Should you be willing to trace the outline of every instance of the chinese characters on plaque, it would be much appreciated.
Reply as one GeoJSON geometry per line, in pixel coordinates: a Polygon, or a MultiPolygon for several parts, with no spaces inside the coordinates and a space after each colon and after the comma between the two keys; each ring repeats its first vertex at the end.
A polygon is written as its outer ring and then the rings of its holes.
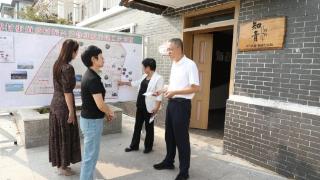
{"type": "Polygon", "coordinates": [[[276,18],[272,18],[268,19],[256,20],[252,22],[246,23],[240,25],[239,48],[240,51],[248,51],[261,50],[282,49],[283,47],[284,40],[285,34],[285,25],[286,21],[285,17],[280,17],[276,18]]]}

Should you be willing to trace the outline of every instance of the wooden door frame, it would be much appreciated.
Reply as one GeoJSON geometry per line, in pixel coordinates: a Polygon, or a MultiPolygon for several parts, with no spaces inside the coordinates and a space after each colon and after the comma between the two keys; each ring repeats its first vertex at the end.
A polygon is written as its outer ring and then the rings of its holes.
{"type": "Polygon", "coordinates": [[[235,0],[230,2],[229,2],[218,5],[212,7],[199,10],[185,14],[182,17],[183,40],[184,48],[184,52],[187,57],[192,58],[193,56],[193,35],[199,33],[205,33],[225,30],[233,28],[233,39],[231,63],[230,75],[229,92],[229,96],[234,93],[234,83],[235,71],[236,59],[238,44],[238,23],[240,7],[240,0],[235,0]],[[193,28],[186,28],[190,25],[188,19],[188,18],[211,13],[224,10],[230,9],[234,7],[234,19],[230,20],[223,21],[199,27],[193,28]]]}

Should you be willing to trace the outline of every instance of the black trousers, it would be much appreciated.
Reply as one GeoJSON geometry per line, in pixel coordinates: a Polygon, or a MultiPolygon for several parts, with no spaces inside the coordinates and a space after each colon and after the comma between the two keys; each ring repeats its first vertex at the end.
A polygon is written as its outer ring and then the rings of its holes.
{"type": "Polygon", "coordinates": [[[176,151],[176,146],[179,154],[179,160],[180,164],[179,166],[180,170],[180,174],[184,175],[188,175],[189,171],[190,163],[190,156],[191,152],[190,147],[189,132],[189,128],[191,112],[191,100],[186,99],[182,98],[175,98],[169,100],[166,112],[165,133],[165,137],[167,152],[164,162],[167,164],[173,164],[175,159],[176,151]]]}
{"type": "Polygon", "coordinates": [[[146,150],[147,149],[151,149],[153,148],[154,136],[154,121],[151,123],[149,123],[149,120],[151,116],[151,113],[148,112],[146,108],[143,108],[137,107],[136,115],[136,119],[134,129],[134,131],[130,147],[133,149],[138,149],[139,147],[140,140],[143,123],[145,123],[146,136],[144,144],[146,150]]]}

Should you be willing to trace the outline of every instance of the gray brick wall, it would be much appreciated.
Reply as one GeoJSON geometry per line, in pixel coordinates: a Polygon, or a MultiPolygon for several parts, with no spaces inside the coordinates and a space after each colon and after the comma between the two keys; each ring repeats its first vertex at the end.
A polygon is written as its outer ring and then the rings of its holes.
{"type": "Polygon", "coordinates": [[[242,103],[228,99],[225,123],[224,149],[229,153],[248,160],[254,163],[277,172],[288,177],[298,179],[319,179],[320,175],[320,116],[302,112],[314,108],[319,109],[320,105],[320,55],[319,51],[320,45],[320,0],[241,0],[240,14],[239,21],[242,23],[264,18],[282,16],[287,16],[287,28],[284,49],[280,50],[264,51],[238,52],[235,73],[234,95],[270,100],[275,104],[271,106],[255,105],[251,102],[242,103]],[[279,100],[301,108],[293,108],[285,111],[285,107],[275,107],[279,100]]]}
{"type": "Polygon", "coordinates": [[[291,102],[300,104],[320,107],[320,15],[320,0],[277,0],[273,1],[267,0],[241,0],[241,4],[239,21],[241,23],[258,19],[279,16],[287,16],[287,28],[284,49],[280,50],[266,51],[238,52],[237,57],[235,80],[235,94],[238,95],[291,102]]]}
{"type": "MultiPolygon", "coordinates": [[[[137,25],[135,31],[135,33],[143,35],[146,40],[144,44],[146,48],[145,51],[145,57],[150,57],[154,58],[157,62],[157,70],[165,79],[166,83],[168,83],[171,67],[171,60],[167,57],[162,56],[158,51],[158,47],[163,43],[172,38],[177,37],[182,38],[182,21],[181,17],[166,17],[145,12],[137,10],[130,9],[130,10],[112,17],[102,20],[95,24],[90,25],[90,27],[98,29],[105,30],[118,27],[132,23],[136,23],[137,25]]],[[[134,117],[136,112],[135,102],[125,102],[123,103],[114,103],[113,105],[123,109],[123,112],[126,114],[134,117]]],[[[165,99],[163,102],[162,108],[158,114],[156,122],[156,125],[164,126],[165,112],[167,103],[165,99]]]]}
{"type": "MultiPolygon", "coordinates": [[[[179,8],[173,11],[167,11],[163,16],[141,11],[137,10],[131,9],[123,13],[118,14],[114,16],[107,18],[89,26],[89,27],[97,29],[105,30],[118,27],[132,23],[136,23],[137,24],[135,33],[143,35],[146,40],[144,44],[146,48],[145,57],[151,57],[156,59],[157,63],[157,70],[165,79],[166,83],[168,83],[171,67],[171,61],[166,57],[161,56],[158,51],[158,47],[165,41],[175,37],[179,37],[182,38],[182,19],[181,14],[200,9],[210,7],[223,3],[228,2],[234,0],[208,0],[203,2],[179,8]]],[[[114,105],[118,107],[122,108],[124,113],[135,117],[135,102],[127,102],[125,103],[115,103],[114,105]]],[[[162,110],[160,110],[156,124],[162,126],[164,125],[165,115],[165,110],[168,101],[164,100],[162,110]]]]}
{"type": "MultiPolygon", "coordinates": [[[[284,102],[301,104],[305,109],[312,106],[320,107],[320,26],[320,0],[241,0],[241,6],[239,19],[240,23],[263,18],[282,16],[287,16],[287,28],[284,50],[242,52],[238,52],[237,56],[235,74],[235,95],[272,100],[280,100],[284,102]]],[[[320,175],[320,117],[304,113],[298,112],[300,110],[286,110],[236,102],[228,100],[225,126],[224,147],[227,152],[248,160],[258,165],[268,168],[286,176],[298,179],[319,179],[320,175]]],[[[181,37],[182,31],[181,14],[226,2],[229,0],[210,0],[173,10],[167,11],[165,15],[169,15],[174,17],[160,16],[136,10],[131,10],[91,26],[100,29],[105,29],[122,26],[133,22],[137,23],[136,32],[144,35],[147,39],[147,49],[146,56],[153,57],[157,60],[159,72],[168,80],[171,63],[169,59],[162,57],[157,50],[159,45],[166,40],[175,37],[181,37]]],[[[128,103],[117,103],[118,107],[123,107],[130,116],[135,114],[134,102],[128,103]]],[[[160,123],[164,120],[165,105],[160,114],[160,123]]]]}
{"type": "Polygon", "coordinates": [[[118,27],[132,23],[136,23],[137,24],[135,33],[143,35],[146,40],[144,44],[146,48],[145,57],[150,57],[154,58],[157,62],[157,70],[165,79],[167,83],[169,75],[171,66],[171,60],[167,57],[162,56],[158,51],[158,47],[163,43],[172,38],[177,37],[181,38],[182,26],[182,21],[181,17],[166,17],[150,13],[137,10],[130,9],[130,10],[112,17],[102,20],[95,24],[90,25],[90,27],[98,29],[105,30],[118,27]]]}
{"type": "Polygon", "coordinates": [[[263,167],[273,170],[287,177],[298,179],[319,179],[320,175],[320,116],[292,111],[285,110],[231,101],[228,100],[227,107],[224,136],[224,149],[229,153],[239,157],[243,158],[263,167]]]}

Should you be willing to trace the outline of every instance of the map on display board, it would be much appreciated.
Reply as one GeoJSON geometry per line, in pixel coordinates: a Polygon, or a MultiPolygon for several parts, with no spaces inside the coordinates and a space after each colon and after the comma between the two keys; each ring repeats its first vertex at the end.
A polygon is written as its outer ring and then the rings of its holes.
{"type": "Polygon", "coordinates": [[[106,102],[129,101],[136,99],[136,89],[124,86],[118,87],[118,80],[131,81],[139,79],[142,73],[141,66],[141,62],[143,58],[142,36],[122,33],[113,33],[78,27],[23,21],[4,20],[0,19],[0,86],[0,108],[34,107],[45,106],[49,105],[52,98],[53,90],[53,66],[59,55],[63,42],[67,39],[73,39],[79,42],[79,48],[78,55],[71,63],[75,70],[76,85],[74,92],[76,103],[81,103],[80,91],[80,87],[82,76],[87,69],[83,64],[81,60],[81,54],[88,46],[93,45],[98,46],[102,51],[105,61],[104,66],[100,75],[106,91],[106,102]]]}

